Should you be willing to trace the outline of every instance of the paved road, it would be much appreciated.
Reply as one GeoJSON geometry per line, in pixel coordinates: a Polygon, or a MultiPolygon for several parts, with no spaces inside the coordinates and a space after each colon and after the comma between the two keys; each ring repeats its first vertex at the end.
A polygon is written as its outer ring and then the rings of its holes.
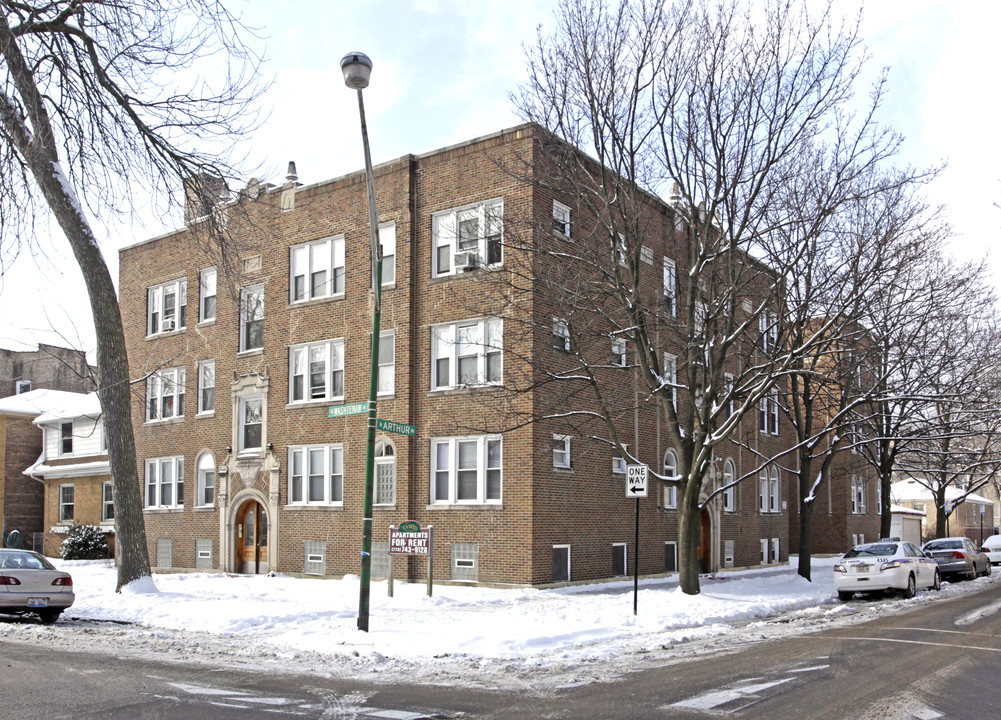
{"type": "Polygon", "coordinates": [[[275,718],[379,718],[398,720],[429,718],[594,718],[678,720],[693,718],[760,718],[770,720],[880,720],[1001,719],[1001,585],[989,585],[986,590],[922,606],[872,622],[737,646],[729,652],[652,662],[656,667],[602,683],[546,695],[406,685],[406,678],[395,678],[395,684],[383,685],[296,675],[294,666],[281,675],[208,668],[177,660],[125,659],[93,653],[71,653],[0,641],[0,720],[55,718],[130,720],[193,718],[212,720],[275,718]]]}

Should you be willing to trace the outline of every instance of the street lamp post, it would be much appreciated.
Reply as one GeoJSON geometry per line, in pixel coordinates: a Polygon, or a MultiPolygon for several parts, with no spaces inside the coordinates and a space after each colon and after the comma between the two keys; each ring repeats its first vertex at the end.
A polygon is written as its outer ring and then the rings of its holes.
{"type": "Polygon", "coordinates": [[[363,528],[361,557],[359,611],[357,625],[360,630],[367,632],[369,628],[369,613],[371,562],[375,437],[377,417],[377,399],[379,342],[381,314],[382,255],[378,237],[378,226],[374,182],[365,115],[362,90],[369,85],[372,63],[364,53],[352,52],[344,56],[340,63],[346,86],[357,91],[365,163],[371,242],[374,301],[368,410],[367,442],[363,510],[363,528]]]}

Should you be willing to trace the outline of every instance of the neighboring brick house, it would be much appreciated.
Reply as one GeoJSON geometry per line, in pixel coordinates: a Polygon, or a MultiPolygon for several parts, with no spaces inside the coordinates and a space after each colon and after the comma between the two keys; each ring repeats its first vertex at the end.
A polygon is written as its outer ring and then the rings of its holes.
{"type": "MultiPolygon", "coordinates": [[[[966,489],[950,486],[945,489],[945,503],[955,504],[947,518],[947,527],[941,535],[953,537],[965,536],[978,543],[990,536],[997,521],[994,514],[994,502],[990,499],[974,493],[967,494],[966,489]]],[[[912,478],[894,482],[891,487],[891,497],[893,502],[906,508],[925,512],[922,530],[922,542],[938,537],[937,526],[937,516],[935,499],[927,486],[912,478]]]]}
{"type": "Polygon", "coordinates": [[[57,556],[68,529],[76,522],[99,526],[108,534],[109,549],[114,552],[114,510],[112,482],[99,401],[97,393],[63,393],[62,402],[35,418],[33,422],[43,434],[43,450],[37,461],[25,470],[25,474],[44,484],[44,551],[46,555],[57,556]]]}
{"type": "Polygon", "coordinates": [[[86,363],[86,355],[80,351],[41,344],[36,351],[19,351],[0,349],[0,388],[10,395],[0,399],[0,457],[4,463],[0,475],[0,543],[13,529],[21,533],[24,547],[33,547],[36,534],[43,532],[43,489],[41,484],[24,475],[23,471],[38,458],[42,447],[41,432],[31,423],[35,416],[48,410],[61,392],[86,392],[94,388],[92,375],[94,368],[86,363]]]}
{"type": "MultiPolygon", "coordinates": [[[[367,400],[372,293],[365,175],[360,172],[303,187],[292,174],[281,188],[251,182],[235,201],[214,210],[241,244],[233,257],[210,254],[194,211],[183,229],[124,248],[120,253],[120,300],[136,400],[133,415],[151,556],[155,567],[339,575],[359,572],[366,415],[336,411],[367,400]]],[[[410,519],[435,527],[435,577],[447,580],[523,584],[586,580],[625,574],[634,566],[634,504],[625,497],[625,465],[607,445],[572,435],[558,422],[504,423],[554,401],[539,390],[490,402],[509,381],[533,379],[544,364],[561,363],[561,308],[529,295],[514,302],[495,280],[507,274],[522,283],[532,259],[508,247],[504,234],[569,232],[576,198],[558,196],[522,175],[542,161],[537,126],[525,125],[424,155],[403,157],[376,167],[375,179],[384,262],[378,415],[382,419],[416,426],[416,435],[377,434],[373,575],[386,572],[388,526],[410,519]]],[[[710,501],[703,512],[703,570],[755,565],[787,559],[789,478],[775,466],[710,501]]],[[[647,574],[676,570],[676,494],[657,484],[640,506],[639,572],[647,574]]],[[[744,447],[720,448],[718,483],[753,471],[759,454],[776,455],[791,442],[777,414],[749,414],[739,430],[744,447]]],[[[669,206],[649,197],[650,291],[659,296],[684,238],[669,206]]],[[[640,460],[659,469],[675,461],[652,404],[632,412],[622,426],[640,460]]],[[[634,393],[631,370],[611,368],[614,392],[634,393]]],[[[395,563],[402,577],[423,576],[425,561],[395,563]]]]}

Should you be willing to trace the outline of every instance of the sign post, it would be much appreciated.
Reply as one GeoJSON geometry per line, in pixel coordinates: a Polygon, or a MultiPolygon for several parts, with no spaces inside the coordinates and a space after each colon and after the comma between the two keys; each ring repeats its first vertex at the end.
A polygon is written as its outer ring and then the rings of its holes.
{"type": "Polygon", "coordinates": [[[427,596],[431,597],[433,590],[434,525],[430,525],[423,528],[415,521],[402,522],[399,527],[391,525],[389,529],[389,543],[390,567],[388,583],[388,596],[393,597],[394,568],[393,568],[394,555],[425,555],[428,559],[427,582],[427,596]]]}
{"type": "Polygon", "coordinates": [[[634,616],[638,611],[638,571],[639,549],[639,498],[648,496],[648,466],[643,464],[627,465],[626,496],[635,498],[635,515],[634,560],[634,616]]]}

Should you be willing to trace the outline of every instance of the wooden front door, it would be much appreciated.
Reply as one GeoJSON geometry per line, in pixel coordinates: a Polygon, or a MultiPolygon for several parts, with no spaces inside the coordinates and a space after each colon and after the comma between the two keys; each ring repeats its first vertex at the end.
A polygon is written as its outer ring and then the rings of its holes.
{"type": "Polygon", "coordinates": [[[269,571],[268,558],[268,530],[267,517],[262,506],[259,502],[251,500],[245,503],[238,512],[236,532],[236,556],[237,560],[236,567],[237,572],[249,574],[265,574],[269,571]]]}
{"type": "Polygon", "coordinates": [[[698,548],[698,556],[700,567],[700,572],[705,573],[710,572],[710,517],[707,509],[703,508],[700,514],[700,540],[698,548]]]}

